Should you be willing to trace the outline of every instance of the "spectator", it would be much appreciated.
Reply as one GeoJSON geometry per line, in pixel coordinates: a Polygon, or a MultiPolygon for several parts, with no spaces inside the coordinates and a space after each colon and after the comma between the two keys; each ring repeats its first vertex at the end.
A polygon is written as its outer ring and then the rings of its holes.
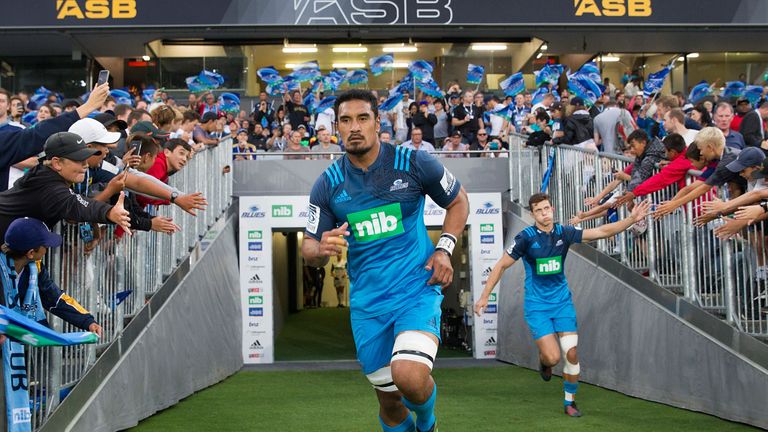
{"type": "MultiPolygon", "coordinates": [[[[442,151],[455,152],[466,151],[468,150],[468,146],[462,142],[462,136],[460,131],[454,130],[450,137],[445,139],[442,151]]],[[[452,158],[458,158],[465,157],[468,155],[465,153],[452,153],[442,155],[443,157],[452,158]]]]}
{"type": "Polygon", "coordinates": [[[516,132],[522,133],[524,127],[527,126],[527,119],[529,114],[531,113],[529,108],[525,104],[525,97],[522,93],[515,96],[515,104],[510,114],[514,124],[516,132]]]}
{"type": "Polygon", "coordinates": [[[732,120],[730,125],[730,129],[735,131],[739,131],[743,119],[746,114],[753,111],[753,107],[751,102],[747,99],[742,97],[738,99],[735,108],[735,112],[732,120]]]}
{"type": "Polygon", "coordinates": [[[472,102],[473,100],[473,95],[471,91],[466,91],[463,96],[461,105],[457,106],[452,117],[452,126],[458,129],[462,134],[465,141],[472,143],[475,139],[475,137],[480,130],[484,130],[484,125],[481,114],[472,102]]]}
{"type": "MultiPolygon", "coordinates": [[[[476,139],[469,144],[469,150],[474,151],[480,151],[484,150],[488,147],[489,139],[488,133],[484,129],[480,129],[476,135],[476,139]]],[[[481,154],[471,154],[470,157],[481,157],[481,154]]]]}
{"type": "MultiPolygon", "coordinates": [[[[496,138],[506,138],[506,131],[508,127],[508,121],[503,116],[495,114],[490,114],[489,123],[490,121],[490,130],[489,135],[491,139],[496,138]]],[[[497,96],[492,95],[487,103],[488,111],[500,110],[506,108],[506,106],[502,104],[497,96]]]]}
{"type": "Polygon", "coordinates": [[[265,128],[269,128],[274,120],[274,116],[273,112],[269,108],[269,106],[266,100],[260,100],[256,109],[253,115],[254,124],[258,124],[265,128]]]}
{"type": "Polygon", "coordinates": [[[282,128],[285,124],[289,124],[287,117],[286,119],[286,114],[284,106],[280,106],[276,111],[274,120],[270,127],[273,129],[278,128],[282,128]]]}
{"type": "Polygon", "coordinates": [[[142,121],[135,124],[129,131],[133,134],[138,133],[142,133],[146,134],[154,139],[162,146],[163,146],[170,136],[170,133],[164,130],[158,129],[154,123],[150,121],[142,121]]]}
{"type": "Polygon", "coordinates": [[[599,96],[594,104],[588,110],[590,115],[593,119],[599,115],[599,114],[603,113],[606,108],[607,102],[611,100],[607,92],[599,96]]]}
{"type": "MultiPolygon", "coordinates": [[[[428,112],[428,103],[425,101],[421,101],[418,105],[417,111],[412,115],[411,122],[412,128],[417,128],[421,130],[423,140],[430,143],[434,142],[435,135],[434,132],[434,127],[437,123],[437,116],[428,112]]],[[[413,134],[413,129],[410,133],[413,134]]]]}
{"type": "Polygon", "coordinates": [[[434,106],[435,110],[434,115],[437,121],[433,128],[435,144],[439,146],[443,144],[449,135],[450,119],[449,115],[445,110],[445,102],[441,99],[436,99],[434,102],[434,106]]]}
{"type": "Polygon", "coordinates": [[[255,160],[256,147],[248,142],[248,133],[246,129],[241,129],[237,131],[236,137],[236,141],[233,145],[233,160],[255,160]]]}
{"type": "Polygon", "coordinates": [[[170,132],[174,130],[172,125],[176,118],[176,114],[172,107],[165,105],[159,105],[151,111],[152,122],[157,129],[159,130],[160,134],[166,137],[166,139],[170,136],[170,132]]]}
{"type": "Polygon", "coordinates": [[[310,121],[309,112],[306,106],[302,102],[302,96],[300,91],[296,90],[289,96],[287,93],[284,98],[285,102],[285,108],[287,113],[288,121],[294,130],[298,129],[299,125],[304,125],[306,128],[310,121]]]}
{"type": "Polygon", "coordinates": [[[70,132],[59,132],[50,136],[45,144],[45,162],[31,170],[15,184],[13,188],[0,194],[0,241],[4,240],[5,232],[13,220],[27,216],[42,220],[50,228],[63,219],[79,222],[114,223],[129,229],[130,220],[129,213],[124,209],[122,194],[115,207],[75,194],[69,189],[72,183],[80,183],[84,181],[87,168],[86,160],[99,151],[87,148],[81,137],[70,132]]]}
{"type": "Polygon", "coordinates": [[[392,136],[391,132],[386,131],[382,131],[379,135],[379,139],[381,143],[392,144],[393,144],[392,140],[392,136]]]}
{"type": "Polygon", "coordinates": [[[714,126],[710,112],[705,108],[703,104],[698,104],[691,109],[690,115],[690,119],[698,125],[699,125],[699,129],[706,127],[710,127],[714,126]]]}
{"type": "MultiPolygon", "coordinates": [[[[301,142],[303,138],[302,132],[298,131],[292,131],[290,134],[290,139],[287,144],[283,151],[285,153],[309,153],[310,149],[306,146],[303,146],[301,142]]],[[[284,156],[284,160],[301,160],[308,159],[308,156],[300,154],[288,154],[284,156]]]]}
{"type": "MultiPolygon", "coordinates": [[[[200,120],[199,114],[195,111],[187,110],[183,114],[180,128],[175,132],[170,134],[169,138],[179,138],[186,142],[192,146],[196,144],[193,138],[194,130],[200,120]]],[[[201,148],[196,150],[201,150],[201,148]]],[[[205,145],[201,143],[201,145],[205,145]]]]}
{"type": "MultiPolygon", "coordinates": [[[[38,298],[44,309],[74,326],[83,330],[92,332],[101,338],[103,334],[102,327],[97,323],[93,316],[74,299],[59,289],[42,260],[49,249],[59,247],[62,243],[61,236],[51,232],[43,222],[37,219],[25,217],[14,220],[7,228],[0,254],[0,268],[3,295],[0,301],[3,305],[36,321],[49,328],[50,326],[42,310],[36,310],[36,304],[27,304],[28,299],[38,298]],[[26,296],[29,289],[39,290],[36,295],[26,296]]],[[[0,344],[5,343],[5,335],[0,338],[0,344]]]]}
{"type": "Polygon", "coordinates": [[[411,139],[405,142],[400,146],[414,150],[421,151],[434,152],[435,150],[434,146],[429,142],[423,140],[423,132],[419,127],[414,127],[411,132],[411,139]]]}
{"type": "MultiPolygon", "coordinates": [[[[148,174],[166,184],[167,184],[170,176],[180,171],[187,163],[192,149],[189,144],[180,139],[170,139],[165,143],[163,151],[158,153],[154,163],[146,172],[148,174]]],[[[184,209],[192,215],[196,215],[195,210],[202,210],[208,204],[200,192],[183,195],[178,191],[173,191],[170,195],[169,199],[155,199],[144,196],[137,197],[139,204],[143,207],[147,205],[164,205],[175,204],[184,209]]]]}
{"type": "Polygon", "coordinates": [[[347,286],[347,280],[346,261],[341,252],[337,254],[332,266],[332,272],[334,280],[334,286],[337,297],[337,307],[341,308],[345,307],[344,303],[346,284],[347,286]]]}
{"type": "Polygon", "coordinates": [[[685,125],[685,115],[680,108],[675,108],[665,113],[663,120],[664,120],[663,125],[666,132],[672,134],[677,134],[683,137],[686,146],[694,142],[699,130],[687,129],[685,125]]]}
{"type": "Polygon", "coordinates": [[[570,102],[574,110],[573,114],[567,117],[564,124],[562,137],[553,139],[553,144],[566,144],[589,148],[590,147],[596,147],[594,143],[594,128],[592,119],[585,107],[583,100],[579,97],[574,97],[570,102]]]}
{"type": "Polygon", "coordinates": [[[755,147],[760,147],[764,149],[768,149],[768,144],[766,141],[764,121],[768,118],[768,100],[764,100],[758,105],[758,109],[752,110],[745,114],[740,126],[740,132],[744,139],[746,146],[755,147]]]}
{"type": "Polygon", "coordinates": [[[203,119],[208,112],[212,113],[218,118],[220,111],[218,102],[217,102],[213,93],[209,92],[204,95],[202,105],[201,103],[198,109],[198,112],[203,119]]]}
{"type": "Polygon", "coordinates": [[[620,116],[625,115],[631,115],[617,106],[616,102],[610,101],[605,104],[605,110],[594,118],[593,122],[594,130],[594,140],[596,145],[599,150],[610,154],[620,154],[621,150],[619,143],[619,135],[617,129],[620,120],[620,116]]]}
{"type": "Polygon", "coordinates": [[[315,123],[315,129],[318,130],[323,127],[332,135],[334,130],[333,126],[335,123],[335,113],[332,107],[328,107],[323,112],[317,113],[315,123]]]}
{"type": "Polygon", "coordinates": [[[72,112],[82,104],[77,100],[75,99],[68,99],[70,100],[65,100],[63,106],[63,112],[72,112]]]}
{"type": "Polygon", "coordinates": [[[114,98],[110,95],[111,96],[107,96],[102,105],[99,111],[101,112],[110,111],[114,111],[115,105],[116,107],[116,102],[114,98]]]}
{"type": "Polygon", "coordinates": [[[740,150],[745,147],[745,142],[743,137],[740,133],[730,129],[730,125],[734,115],[733,107],[728,102],[721,102],[716,105],[714,113],[714,118],[715,126],[721,131],[725,138],[725,146],[740,150]]]}
{"type": "Polygon", "coordinates": [[[268,138],[265,134],[265,130],[263,129],[261,124],[257,123],[253,125],[253,129],[249,136],[249,142],[255,146],[257,150],[264,151],[268,151],[267,138],[268,138]]]}
{"type": "MultiPolygon", "coordinates": [[[[320,126],[317,132],[318,144],[312,147],[311,151],[316,153],[319,152],[327,153],[332,152],[341,152],[341,148],[338,144],[334,144],[331,139],[331,132],[323,126],[320,126]]],[[[317,155],[312,157],[315,159],[332,159],[335,158],[331,155],[317,155]]]]}
{"type": "Polygon", "coordinates": [[[56,112],[53,107],[49,104],[44,104],[38,108],[37,112],[36,119],[38,123],[47,120],[51,118],[56,117],[56,112]]]}
{"type": "Polygon", "coordinates": [[[549,110],[552,105],[555,101],[554,94],[550,93],[546,93],[540,102],[534,105],[531,109],[531,114],[534,114],[537,110],[542,109],[546,111],[549,115],[549,110]]]}
{"type": "Polygon", "coordinates": [[[0,129],[0,141],[3,145],[3,151],[0,151],[0,191],[8,190],[9,171],[12,166],[40,153],[46,141],[52,134],[66,130],[79,119],[86,117],[102,105],[109,92],[108,84],[95,87],[87,102],[74,111],[40,123],[37,127],[23,130],[19,128],[6,128],[0,129]]]}
{"type": "Polygon", "coordinates": [[[218,127],[217,123],[218,119],[218,114],[211,112],[206,112],[202,117],[199,124],[194,127],[193,134],[193,139],[196,143],[210,146],[214,146],[218,144],[219,140],[211,135],[212,133],[216,132],[218,127]]]}

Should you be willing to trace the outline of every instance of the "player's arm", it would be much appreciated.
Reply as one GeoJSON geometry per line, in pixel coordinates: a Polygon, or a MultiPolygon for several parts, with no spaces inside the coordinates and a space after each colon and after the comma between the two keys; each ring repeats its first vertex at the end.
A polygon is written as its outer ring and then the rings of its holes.
{"type": "Polygon", "coordinates": [[[487,280],[486,285],[479,299],[475,303],[474,311],[479,317],[484,311],[487,306],[489,297],[498,283],[504,272],[517,261],[505,252],[494,266],[487,280]]]}
{"type": "Polygon", "coordinates": [[[351,234],[347,231],[348,225],[346,221],[342,226],[322,233],[321,239],[319,241],[309,236],[305,236],[302,243],[302,255],[306,264],[312,267],[324,267],[328,262],[330,257],[342,253],[342,247],[347,247],[347,240],[343,237],[351,234]]]}
{"type": "Polygon", "coordinates": [[[629,217],[617,222],[601,226],[597,228],[585,230],[582,235],[582,241],[591,241],[611,237],[627,229],[636,222],[645,218],[648,214],[650,207],[650,201],[645,200],[635,206],[629,217]]]}
{"type": "Polygon", "coordinates": [[[336,228],[337,221],[330,208],[328,196],[329,192],[324,174],[315,183],[311,192],[307,224],[302,245],[302,255],[306,264],[315,267],[323,267],[328,263],[330,256],[342,253],[342,247],[347,247],[347,242],[344,237],[350,234],[347,230],[348,226],[347,222],[336,228]]]}

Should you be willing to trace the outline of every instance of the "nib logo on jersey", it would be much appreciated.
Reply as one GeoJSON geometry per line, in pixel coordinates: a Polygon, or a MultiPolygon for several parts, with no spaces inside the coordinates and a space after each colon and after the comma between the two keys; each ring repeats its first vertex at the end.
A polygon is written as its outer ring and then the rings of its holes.
{"type": "Polygon", "coordinates": [[[536,260],[536,275],[551,275],[558,274],[562,272],[562,260],[560,256],[555,256],[557,257],[540,258],[536,260]]]}
{"type": "Polygon", "coordinates": [[[246,211],[241,214],[241,218],[263,218],[267,215],[266,214],[263,210],[261,210],[259,206],[254,205],[249,208],[248,211],[246,211]]]}
{"type": "Polygon", "coordinates": [[[483,207],[476,210],[476,214],[481,215],[491,215],[500,214],[500,209],[496,207],[495,207],[494,203],[490,202],[486,202],[481,206],[483,207]]]}
{"type": "Polygon", "coordinates": [[[401,208],[399,203],[391,204],[371,209],[349,214],[347,216],[348,221],[357,242],[364,243],[396,236],[404,232],[401,208]]]}
{"type": "Polygon", "coordinates": [[[445,212],[445,210],[436,204],[431,202],[426,206],[426,207],[424,211],[424,216],[444,216],[445,212]]]}

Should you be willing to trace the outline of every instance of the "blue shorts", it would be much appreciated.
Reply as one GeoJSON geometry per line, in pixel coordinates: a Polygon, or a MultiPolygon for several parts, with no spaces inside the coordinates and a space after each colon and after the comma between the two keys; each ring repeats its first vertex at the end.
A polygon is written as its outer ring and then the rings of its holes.
{"type": "Polygon", "coordinates": [[[367,375],[390,364],[395,339],[398,334],[405,331],[419,331],[434,334],[440,341],[441,304],[444,296],[436,289],[427,289],[424,293],[414,297],[414,301],[399,309],[375,317],[359,319],[351,318],[351,325],[357,353],[357,358],[363,369],[363,373],[367,375]]]}
{"type": "Polygon", "coordinates": [[[577,327],[576,312],[572,302],[570,300],[564,303],[545,307],[540,304],[536,304],[534,308],[526,305],[525,318],[534,341],[549,334],[567,332],[577,332],[577,327]]]}

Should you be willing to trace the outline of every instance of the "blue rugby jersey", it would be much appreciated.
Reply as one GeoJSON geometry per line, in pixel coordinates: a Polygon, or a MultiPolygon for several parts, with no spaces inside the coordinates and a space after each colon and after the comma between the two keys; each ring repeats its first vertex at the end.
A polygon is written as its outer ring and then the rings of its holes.
{"type": "Polygon", "coordinates": [[[555,224],[553,229],[550,233],[544,232],[533,226],[526,228],[517,235],[511,245],[507,248],[506,253],[515,260],[522,260],[525,266],[526,275],[525,284],[525,302],[526,310],[534,310],[560,304],[571,300],[571,295],[564,272],[565,261],[570,245],[576,243],[581,243],[583,231],[578,227],[555,224]]]}
{"type": "Polygon", "coordinates": [[[429,195],[436,204],[446,208],[456,197],[461,187],[459,181],[429,153],[383,143],[376,161],[365,171],[353,165],[346,156],[334,162],[316,182],[311,193],[306,235],[319,241],[324,233],[349,221],[348,254],[351,311],[356,318],[372,317],[400,308],[421,292],[441,288],[426,286],[432,274],[423,267],[434,251],[434,246],[428,236],[423,217],[425,195],[429,195]]]}

